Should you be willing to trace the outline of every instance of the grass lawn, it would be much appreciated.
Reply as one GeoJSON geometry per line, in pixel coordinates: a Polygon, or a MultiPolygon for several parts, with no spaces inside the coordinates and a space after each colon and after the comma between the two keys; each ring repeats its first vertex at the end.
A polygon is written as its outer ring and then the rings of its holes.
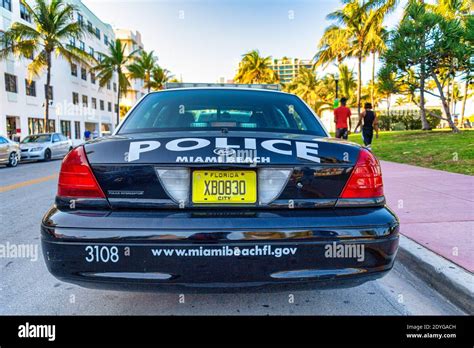
{"type": "MultiPolygon", "coordinates": [[[[378,140],[374,137],[372,145],[373,152],[381,160],[391,161],[452,172],[470,175],[474,175],[474,130],[464,130],[459,134],[454,134],[448,130],[436,130],[434,131],[404,131],[380,132],[378,140]]],[[[357,143],[362,144],[361,134],[359,133],[349,135],[349,140],[357,143]]]]}

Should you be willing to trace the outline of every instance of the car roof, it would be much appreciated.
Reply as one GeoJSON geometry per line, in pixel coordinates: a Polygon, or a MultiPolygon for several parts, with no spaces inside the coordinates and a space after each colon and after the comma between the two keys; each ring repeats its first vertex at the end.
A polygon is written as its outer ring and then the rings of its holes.
{"type": "Polygon", "coordinates": [[[165,89],[157,91],[150,92],[149,94],[162,93],[174,92],[179,91],[205,90],[215,90],[224,91],[228,90],[237,91],[243,91],[259,93],[259,92],[268,93],[281,94],[297,96],[294,94],[276,90],[260,89],[256,88],[234,87],[184,87],[182,88],[177,88],[165,89]]]}

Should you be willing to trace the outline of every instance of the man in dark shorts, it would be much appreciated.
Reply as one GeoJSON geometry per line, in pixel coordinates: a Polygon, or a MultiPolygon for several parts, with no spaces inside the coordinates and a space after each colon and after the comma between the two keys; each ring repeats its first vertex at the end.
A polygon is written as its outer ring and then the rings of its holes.
{"type": "Polygon", "coordinates": [[[350,109],[346,105],[348,99],[343,97],[341,100],[341,106],[335,109],[334,110],[334,121],[336,125],[336,138],[348,139],[349,130],[352,128],[351,121],[351,113],[350,109]],[[348,126],[349,123],[349,128],[348,126]]]}
{"type": "Polygon", "coordinates": [[[376,136],[378,139],[378,121],[375,113],[372,109],[371,103],[365,103],[364,110],[361,114],[358,122],[356,126],[354,131],[357,132],[358,127],[362,125],[362,135],[365,146],[370,149],[373,138],[374,129],[376,132],[376,136]]]}

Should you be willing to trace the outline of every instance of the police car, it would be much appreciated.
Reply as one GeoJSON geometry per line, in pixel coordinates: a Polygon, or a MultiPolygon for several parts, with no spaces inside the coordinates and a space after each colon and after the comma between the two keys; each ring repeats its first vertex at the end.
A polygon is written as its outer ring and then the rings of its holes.
{"type": "Polygon", "coordinates": [[[86,287],[112,289],[181,291],[186,290],[213,291],[262,289],[266,290],[350,286],[383,276],[392,268],[398,246],[399,221],[385,203],[380,165],[372,153],[356,144],[331,138],[314,112],[297,96],[279,91],[272,85],[254,86],[176,85],[163,91],[148,94],[139,101],[111,136],[93,140],[72,150],[64,159],[61,167],[55,204],[45,215],[41,225],[42,245],[48,270],[57,278],[86,287]]]}

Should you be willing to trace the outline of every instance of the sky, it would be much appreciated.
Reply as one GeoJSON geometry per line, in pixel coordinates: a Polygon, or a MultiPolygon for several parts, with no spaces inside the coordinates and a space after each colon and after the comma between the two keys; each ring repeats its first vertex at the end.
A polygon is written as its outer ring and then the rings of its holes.
{"type": "MultiPolygon", "coordinates": [[[[233,78],[242,55],[252,49],[258,49],[262,55],[280,58],[284,56],[303,59],[312,59],[317,50],[317,44],[325,29],[331,22],[326,19],[326,15],[341,6],[340,1],[333,0],[172,0],[83,0],[81,1],[103,21],[110,24],[115,28],[124,28],[137,30],[141,33],[145,51],[155,50],[159,65],[169,70],[178,78],[186,82],[216,82],[221,75],[227,79],[233,78]]],[[[386,20],[386,25],[390,27],[395,25],[401,17],[404,1],[400,5],[386,20]]],[[[370,80],[371,60],[364,64],[362,77],[364,81],[370,80]]],[[[335,67],[329,66],[322,74],[335,71],[335,67]]],[[[349,61],[348,65],[355,68],[355,61],[349,61]]]]}

